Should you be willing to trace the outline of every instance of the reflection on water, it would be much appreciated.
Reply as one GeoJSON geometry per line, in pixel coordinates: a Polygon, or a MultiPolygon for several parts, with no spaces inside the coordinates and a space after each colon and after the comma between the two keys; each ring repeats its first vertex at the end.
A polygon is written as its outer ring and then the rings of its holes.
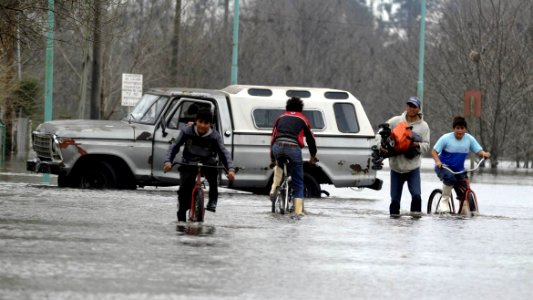
{"type": "Polygon", "coordinates": [[[203,223],[184,223],[176,225],[176,231],[179,233],[186,235],[199,236],[203,236],[212,235],[216,232],[216,227],[202,224],[203,223]]]}
{"type": "MultiPolygon", "coordinates": [[[[504,179],[505,185],[478,181],[472,183],[479,199],[480,215],[472,218],[456,216],[424,215],[419,219],[408,216],[409,195],[406,189],[402,201],[402,218],[390,219],[388,213],[388,182],[386,173],[381,177],[386,180],[382,191],[325,188],[332,194],[329,198],[305,200],[306,216],[299,220],[286,215],[272,215],[267,197],[241,193],[222,193],[216,213],[207,213],[205,223],[176,223],[176,188],[148,188],[135,191],[108,191],[64,189],[26,181],[26,177],[0,181],[0,299],[209,299],[216,298],[245,299],[409,299],[418,298],[441,299],[529,299],[533,292],[528,279],[533,277],[533,189],[531,185],[509,184],[513,179],[504,179]]],[[[423,197],[425,206],[430,190],[440,184],[434,177],[426,174],[423,178],[423,197]]]]}

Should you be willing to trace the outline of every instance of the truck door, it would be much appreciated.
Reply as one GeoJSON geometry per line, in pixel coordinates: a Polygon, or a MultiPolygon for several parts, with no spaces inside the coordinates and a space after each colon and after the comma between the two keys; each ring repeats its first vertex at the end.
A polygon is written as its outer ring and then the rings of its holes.
{"type": "MultiPolygon", "coordinates": [[[[152,174],[156,179],[168,184],[175,185],[179,184],[179,173],[176,165],[169,173],[164,173],[163,166],[170,145],[174,143],[182,128],[189,126],[194,123],[196,114],[200,108],[208,107],[214,112],[214,107],[213,103],[206,100],[182,97],[173,99],[168,109],[160,121],[162,125],[157,127],[154,137],[152,168],[152,174]]],[[[181,161],[183,146],[173,161],[175,162],[181,161]]]]}

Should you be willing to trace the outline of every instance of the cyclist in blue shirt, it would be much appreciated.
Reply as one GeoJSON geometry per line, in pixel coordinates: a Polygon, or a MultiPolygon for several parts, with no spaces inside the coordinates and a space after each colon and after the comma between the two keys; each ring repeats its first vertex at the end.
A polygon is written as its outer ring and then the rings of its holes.
{"type": "Polygon", "coordinates": [[[479,157],[490,158],[490,153],[484,151],[480,145],[474,137],[466,132],[467,128],[466,120],[459,116],[454,118],[453,123],[453,132],[447,133],[440,137],[437,142],[433,147],[431,153],[436,165],[434,170],[442,182],[443,180],[442,198],[436,212],[445,213],[450,213],[449,200],[452,188],[455,187],[458,198],[462,200],[462,189],[455,185],[459,182],[465,182],[461,180],[467,177],[467,173],[454,174],[441,166],[445,165],[456,173],[464,170],[464,163],[469,153],[472,152],[478,155],[479,157]]]}

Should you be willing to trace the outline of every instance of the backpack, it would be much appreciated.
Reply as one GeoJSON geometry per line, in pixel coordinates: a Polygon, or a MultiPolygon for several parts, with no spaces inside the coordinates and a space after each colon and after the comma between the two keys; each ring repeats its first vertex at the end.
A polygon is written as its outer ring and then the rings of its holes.
{"type": "Polygon", "coordinates": [[[394,140],[394,150],[398,153],[406,152],[410,148],[413,138],[412,126],[409,126],[407,122],[400,122],[396,127],[391,130],[391,136],[394,140]]]}

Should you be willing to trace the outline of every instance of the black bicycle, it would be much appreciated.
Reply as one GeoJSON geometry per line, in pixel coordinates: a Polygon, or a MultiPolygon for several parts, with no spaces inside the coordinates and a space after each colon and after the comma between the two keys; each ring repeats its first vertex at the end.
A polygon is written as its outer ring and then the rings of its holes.
{"type": "Polygon", "coordinates": [[[291,177],[288,173],[287,169],[289,161],[287,157],[282,157],[281,159],[277,159],[283,161],[283,165],[282,170],[283,170],[282,179],[280,184],[275,190],[274,195],[272,199],[272,213],[277,213],[281,214],[290,213],[293,209],[292,196],[292,190],[291,177]]]}
{"type": "MultiPolygon", "coordinates": [[[[449,198],[448,206],[451,214],[468,214],[470,215],[479,214],[479,207],[476,194],[470,187],[470,180],[467,178],[463,178],[454,184],[454,189],[460,189],[463,195],[462,199],[454,198],[454,190],[449,198]],[[459,208],[457,212],[456,211],[454,199],[459,200],[459,208]],[[464,206],[466,202],[467,206],[464,206]]],[[[429,197],[427,208],[427,214],[438,213],[437,210],[442,199],[442,189],[438,188],[433,190],[429,197]]],[[[446,169],[455,175],[470,172],[476,171],[485,159],[483,158],[471,169],[467,169],[457,172],[452,171],[450,168],[444,165],[441,167],[446,169]]]]}

